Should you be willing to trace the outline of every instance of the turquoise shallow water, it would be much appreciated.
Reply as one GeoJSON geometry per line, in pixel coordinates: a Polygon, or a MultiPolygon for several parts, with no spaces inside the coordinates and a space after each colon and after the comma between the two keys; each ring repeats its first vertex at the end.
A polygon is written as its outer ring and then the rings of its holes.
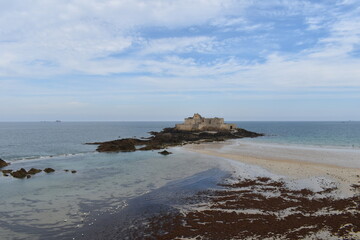
{"type": "MultiPolygon", "coordinates": [[[[205,176],[211,173],[210,169],[221,169],[229,172],[233,167],[218,158],[183,151],[180,147],[172,149],[173,155],[163,156],[154,151],[127,153],[115,153],[111,154],[95,152],[96,146],[83,144],[87,142],[103,141],[126,137],[149,137],[148,131],[159,131],[165,127],[174,126],[175,122],[80,122],[76,123],[66,122],[59,123],[51,122],[40,122],[38,123],[0,123],[0,157],[12,163],[7,169],[18,169],[22,167],[26,169],[53,167],[57,172],[50,174],[41,173],[27,180],[21,180],[0,176],[0,239],[48,239],[53,238],[60,239],[53,234],[72,231],[83,224],[89,214],[120,211],[130,199],[153,191],[169,183],[205,172],[205,176]],[[65,173],[64,169],[77,169],[77,174],[65,173]]],[[[268,136],[252,139],[252,141],[307,145],[355,148],[360,148],[360,122],[236,122],[237,126],[254,131],[264,133],[268,136]]]]}

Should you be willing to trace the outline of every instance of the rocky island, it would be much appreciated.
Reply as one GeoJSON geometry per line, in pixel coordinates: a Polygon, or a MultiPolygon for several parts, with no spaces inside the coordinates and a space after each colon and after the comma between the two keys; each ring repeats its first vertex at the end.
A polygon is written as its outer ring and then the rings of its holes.
{"type": "Polygon", "coordinates": [[[168,147],[177,146],[191,143],[195,143],[219,141],[224,141],[229,139],[233,139],[249,137],[252,138],[262,136],[264,134],[248,131],[238,127],[234,124],[230,124],[224,123],[224,118],[205,118],[198,114],[194,114],[193,117],[186,118],[183,124],[178,124],[173,128],[166,128],[159,132],[150,132],[151,137],[145,139],[129,138],[120,139],[111,141],[88,143],[87,144],[99,145],[97,149],[98,152],[131,152],[139,150],[159,150],[168,147]]]}

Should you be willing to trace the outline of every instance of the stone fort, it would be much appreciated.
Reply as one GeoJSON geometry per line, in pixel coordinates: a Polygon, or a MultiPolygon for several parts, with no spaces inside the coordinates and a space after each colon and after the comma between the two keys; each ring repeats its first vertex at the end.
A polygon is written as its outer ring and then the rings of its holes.
{"type": "Polygon", "coordinates": [[[200,115],[200,114],[196,113],[193,117],[185,118],[185,120],[183,124],[176,124],[175,128],[178,130],[187,131],[204,131],[225,130],[229,130],[236,129],[236,125],[234,124],[228,124],[224,123],[224,118],[216,118],[218,117],[212,118],[205,118],[200,115]]]}

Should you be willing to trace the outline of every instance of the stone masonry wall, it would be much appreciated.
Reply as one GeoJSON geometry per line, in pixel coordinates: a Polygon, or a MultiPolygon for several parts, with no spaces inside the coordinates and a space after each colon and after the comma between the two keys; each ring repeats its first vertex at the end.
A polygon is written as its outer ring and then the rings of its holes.
{"type": "Polygon", "coordinates": [[[228,124],[224,123],[224,119],[222,118],[204,118],[200,116],[202,115],[196,114],[195,113],[193,117],[186,118],[183,124],[176,124],[175,128],[179,130],[187,131],[212,130],[228,130],[235,129],[237,125],[233,124],[228,124]]]}

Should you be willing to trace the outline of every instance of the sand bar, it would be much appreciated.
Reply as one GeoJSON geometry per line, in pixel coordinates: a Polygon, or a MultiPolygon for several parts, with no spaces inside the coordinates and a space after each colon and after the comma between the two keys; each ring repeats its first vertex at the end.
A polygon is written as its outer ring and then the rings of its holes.
{"type": "Polygon", "coordinates": [[[235,140],[219,143],[214,143],[194,144],[186,145],[185,149],[203,154],[225,158],[242,162],[248,164],[258,165],[273,173],[296,179],[303,179],[313,177],[325,177],[339,183],[339,188],[341,192],[347,195],[355,192],[351,188],[351,184],[359,184],[360,178],[360,150],[356,149],[340,149],[324,148],[308,147],[259,143],[243,140],[235,140]]]}

